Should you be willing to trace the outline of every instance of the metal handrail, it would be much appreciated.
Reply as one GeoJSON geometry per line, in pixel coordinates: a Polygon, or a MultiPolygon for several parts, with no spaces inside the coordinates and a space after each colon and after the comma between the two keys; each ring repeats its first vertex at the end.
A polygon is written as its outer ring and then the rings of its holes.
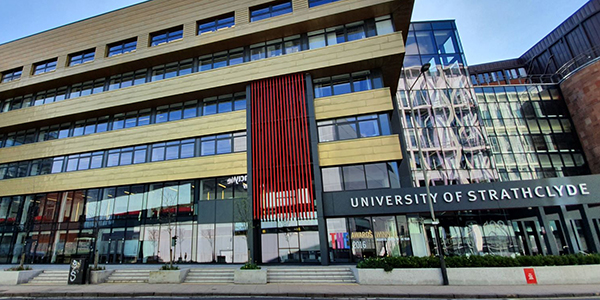
{"type": "Polygon", "coordinates": [[[595,59],[600,57],[600,46],[596,46],[588,49],[568,61],[564,64],[554,73],[559,79],[563,79],[570,73],[578,68],[595,59]]]}

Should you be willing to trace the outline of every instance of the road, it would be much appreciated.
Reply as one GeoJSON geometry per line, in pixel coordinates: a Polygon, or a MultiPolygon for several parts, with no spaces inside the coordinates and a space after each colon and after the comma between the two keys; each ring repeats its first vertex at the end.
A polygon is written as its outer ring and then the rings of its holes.
{"type": "MultiPolygon", "coordinates": [[[[315,297],[311,298],[293,297],[266,297],[262,296],[250,297],[152,297],[149,296],[145,297],[134,297],[137,299],[150,299],[173,300],[254,300],[258,299],[271,300],[333,300],[337,299],[350,300],[445,300],[441,298],[365,298],[323,298],[315,297]]],[[[78,298],[73,298],[69,297],[68,300],[131,300],[131,297],[127,298],[118,297],[116,298],[102,298],[96,297],[84,298],[86,297],[78,298]]],[[[529,299],[525,298],[495,298],[491,299],[475,298],[461,298],[463,299],[454,298],[451,300],[472,300],[476,299],[481,300],[531,300],[535,299],[539,300],[539,298],[533,298],[529,299]]],[[[584,298],[546,298],[544,299],[559,300],[598,300],[598,298],[582,297],[584,298]]],[[[22,298],[16,298],[22,300],[28,299],[43,300],[49,300],[66,299],[64,298],[36,298],[24,297],[22,298]]],[[[16,299],[14,298],[10,298],[0,297],[0,299],[16,299]]]]}

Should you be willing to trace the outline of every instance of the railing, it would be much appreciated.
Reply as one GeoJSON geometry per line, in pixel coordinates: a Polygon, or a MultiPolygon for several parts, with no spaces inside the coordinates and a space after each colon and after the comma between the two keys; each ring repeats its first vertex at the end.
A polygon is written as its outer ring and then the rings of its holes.
{"type": "Polygon", "coordinates": [[[560,78],[555,74],[541,74],[539,75],[530,75],[522,77],[493,81],[478,83],[477,84],[473,83],[473,86],[477,87],[478,86],[489,86],[510,85],[516,85],[520,84],[524,85],[531,84],[555,84],[559,82],[561,78],[560,78]]]}
{"type": "Polygon", "coordinates": [[[590,48],[568,61],[564,64],[556,71],[554,75],[561,80],[565,78],[574,71],[581,67],[585,65],[589,62],[600,57],[600,46],[597,46],[590,48]]]}

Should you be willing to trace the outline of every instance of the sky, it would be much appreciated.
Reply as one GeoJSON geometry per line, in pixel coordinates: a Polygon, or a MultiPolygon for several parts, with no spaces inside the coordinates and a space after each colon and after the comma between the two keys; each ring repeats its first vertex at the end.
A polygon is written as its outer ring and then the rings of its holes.
{"type": "MultiPolygon", "coordinates": [[[[518,57],[540,40],[588,1],[586,0],[416,0],[412,20],[417,21],[452,19],[456,21],[468,64],[472,65],[518,57]]],[[[60,26],[144,1],[145,0],[0,0],[0,44],[60,26]]]]}

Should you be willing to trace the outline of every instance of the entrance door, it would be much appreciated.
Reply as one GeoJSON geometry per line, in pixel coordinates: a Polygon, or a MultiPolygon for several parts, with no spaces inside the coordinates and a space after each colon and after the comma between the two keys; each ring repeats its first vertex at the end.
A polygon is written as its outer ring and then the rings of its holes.
{"type": "Polygon", "coordinates": [[[262,222],[262,233],[261,237],[262,253],[262,263],[319,263],[321,259],[318,229],[316,225],[316,220],[304,220],[302,221],[278,222],[262,222]]]}

